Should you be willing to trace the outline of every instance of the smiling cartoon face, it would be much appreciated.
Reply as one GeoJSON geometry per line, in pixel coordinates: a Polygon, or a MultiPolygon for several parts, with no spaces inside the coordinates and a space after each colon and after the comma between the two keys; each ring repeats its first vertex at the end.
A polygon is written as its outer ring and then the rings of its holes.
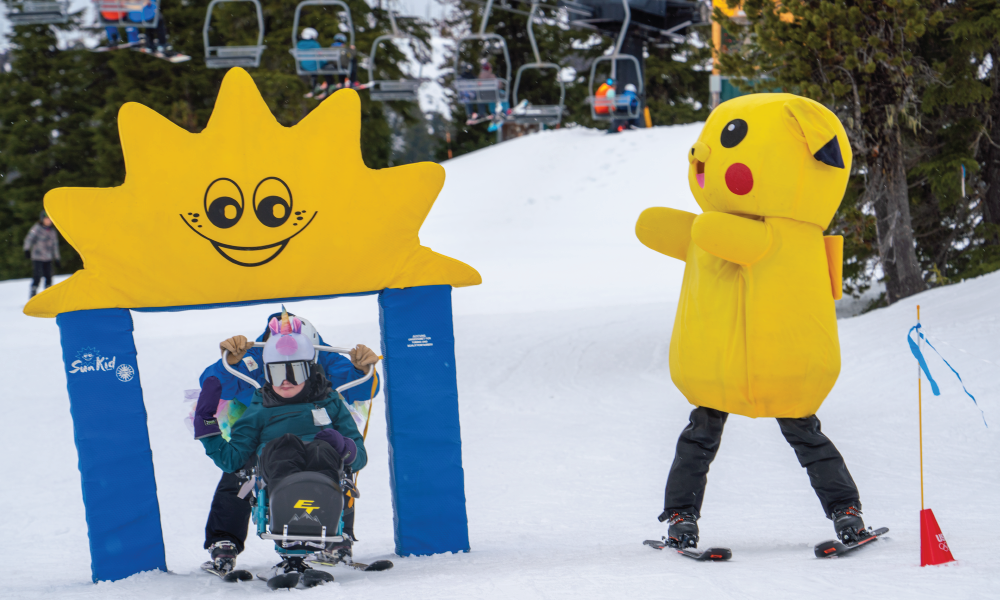
{"type": "Polygon", "coordinates": [[[696,143],[688,150],[689,184],[696,201],[703,210],[764,217],[783,217],[816,224],[825,230],[842,200],[850,172],[851,153],[845,130],[833,113],[815,101],[789,94],[753,94],[726,101],[713,111],[696,143]]]}
{"type": "Polygon", "coordinates": [[[254,267],[266,264],[281,254],[291,240],[305,230],[319,213],[295,205],[292,190],[281,178],[271,176],[263,179],[254,186],[251,204],[247,207],[247,198],[239,184],[231,178],[219,177],[207,186],[200,211],[180,215],[185,224],[194,232],[209,242],[222,257],[239,266],[254,267]]]}
{"type": "Polygon", "coordinates": [[[418,232],[444,182],[444,168],[429,162],[377,170],[367,168],[361,156],[360,98],[355,90],[339,90],[291,128],[277,122],[247,71],[233,68],[224,79],[210,121],[200,133],[189,133],[147,107],[132,102],[122,106],[118,121],[127,175],[123,184],[113,188],[58,188],[45,195],[45,207],[59,231],[84,258],[85,269],[31,299],[25,313],[42,316],[95,308],[172,307],[349,294],[423,285],[477,285],[481,280],[474,268],[421,247],[418,232]]]}
{"type": "Polygon", "coordinates": [[[90,347],[86,347],[77,352],[77,359],[81,361],[84,365],[92,365],[96,357],[97,353],[96,349],[90,347]]]}

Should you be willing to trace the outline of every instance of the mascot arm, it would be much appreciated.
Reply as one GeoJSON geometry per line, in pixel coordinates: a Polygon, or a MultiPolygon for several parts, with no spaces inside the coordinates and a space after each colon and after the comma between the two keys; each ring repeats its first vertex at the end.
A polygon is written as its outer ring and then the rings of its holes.
{"type": "Polygon", "coordinates": [[[745,266],[752,265],[763,257],[772,246],[772,235],[769,226],[764,222],[721,212],[710,212],[699,215],[694,221],[691,232],[693,241],[706,252],[725,260],[745,266]]]}
{"type": "Polygon", "coordinates": [[[838,300],[842,298],[843,281],[842,276],[843,254],[843,236],[825,236],[824,239],[827,259],[832,288],[833,299],[838,300]]]}
{"type": "Polygon", "coordinates": [[[682,261],[686,260],[687,251],[691,240],[691,228],[696,216],[692,213],[664,207],[655,207],[644,210],[637,221],[635,230],[638,238],[644,245],[658,252],[682,261]]]}

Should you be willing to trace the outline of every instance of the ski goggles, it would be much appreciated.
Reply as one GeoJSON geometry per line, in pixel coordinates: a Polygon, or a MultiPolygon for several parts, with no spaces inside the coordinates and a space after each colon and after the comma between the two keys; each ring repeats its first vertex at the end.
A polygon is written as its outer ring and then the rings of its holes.
{"type": "Polygon", "coordinates": [[[268,382],[274,385],[280,385],[282,382],[287,381],[295,386],[303,383],[308,379],[312,372],[312,361],[297,360],[295,361],[266,363],[265,368],[265,374],[268,382]]]}

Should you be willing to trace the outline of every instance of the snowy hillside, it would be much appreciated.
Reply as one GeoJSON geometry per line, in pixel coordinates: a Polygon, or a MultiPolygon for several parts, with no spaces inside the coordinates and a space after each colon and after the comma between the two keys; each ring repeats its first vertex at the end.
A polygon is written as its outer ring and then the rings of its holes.
{"type": "MultiPolygon", "coordinates": [[[[369,465],[360,476],[357,559],[393,558],[394,570],[371,574],[335,568],[336,583],[299,593],[320,597],[361,598],[836,598],[858,594],[880,598],[999,598],[1000,578],[992,548],[1000,535],[996,498],[1000,497],[1000,323],[996,315],[1000,273],[919,295],[887,309],[839,321],[844,363],[839,382],[819,413],[825,431],[842,451],[861,491],[867,524],[891,527],[889,538],[854,556],[826,562],[813,558],[812,545],[834,534],[802,471],[774,421],[732,417],[710,478],[701,524],[702,545],[729,545],[735,556],[729,564],[699,564],[640,545],[667,532],[657,519],[675,441],[691,408],[669,381],[667,353],[683,265],[642,247],[632,231],[640,210],[657,204],[697,211],[685,182],[685,152],[700,131],[697,125],[606,135],[595,131],[563,130],[523,138],[448,162],[445,188],[420,234],[425,245],[477,267],[484,285],[454,291],[463,448],[471,553],[411,558],[394,557],[383,402],[378,398],[368,439],[369,465]],[[920,569],[916,366],[904,341],[918,302],[930,338],[960,372],[993,428],[985,429],[978,411],[939,361],[930,362],[944,393],[935,399],[924,386],[926,505],[933,508],[959,563],[920,569]]],[[[257,335],[273,306],[178,313],[134,313],[141,379],[146,399],[169,573],[144,573],[116,583],[91,584],[87,535],[56,321],[22,316],[28,283],[0,282],[0,318],[5,324],[0,353],[6,391],[0,423],[0,564],[5,598],[173,598],[262,596],[271,593],[260,581],[234,587],[200,572],[204,523],[219,472],[185,427],[184,389],[193,388],[203,367],[217,358],[217,341],[238,333],[257,335]]],[[[369,297],[293,304],[335,345],[379,345],[376,300],[369,297]]],[[[255,573],[278,561],[270,544],[252,538],[238,562],[255,573]]]]}

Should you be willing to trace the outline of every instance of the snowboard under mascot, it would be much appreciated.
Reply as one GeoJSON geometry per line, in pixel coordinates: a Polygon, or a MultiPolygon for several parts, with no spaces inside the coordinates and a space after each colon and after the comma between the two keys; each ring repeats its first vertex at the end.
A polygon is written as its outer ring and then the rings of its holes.
{"type": "Polygon", "coordinates": [[[823,433],[815,413],[836,382],[841,364],[834,300],[841,298],[843,239],[838,236],[823,237],[845,193],[853,157],[843,125],[832,112],[817,102],[790,94],[754,94],[727,101],[714,110],[688,154],[690,188],[703,213],[698,215],[669,208],[647,208],[635,226],[638,239],[650,248],[686,263],[669,353],[671,379],[695,408],[680,437],[666,485],[664,511],[658,520],[670,522],[665,543],[678,548],[696,547],[708,470],[717,452],[729,412],[749,417],[773,417],[796,454],[841,542],[855,543],[870,536],[862,521],[859,493],[839,451],[823,433]]]}

